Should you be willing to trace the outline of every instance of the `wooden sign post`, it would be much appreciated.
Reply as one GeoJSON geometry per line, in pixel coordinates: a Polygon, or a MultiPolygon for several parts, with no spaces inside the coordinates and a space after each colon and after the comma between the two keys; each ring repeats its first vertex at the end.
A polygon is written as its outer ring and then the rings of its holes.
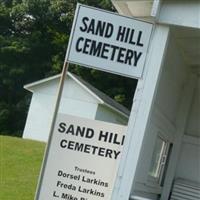
{"type": "Polygon", "coordinates": [[[61,76],[59,84],[57,96],[54,108],[53,116],[52,117],[52,121],[51,125],[50,130],[48,141],[45,151],[45,155],[43,161],[42,167],[41,169],[38,183],[35,198],[35,200],[39,200],[39,196],[42,183],[42,181],[46,165],[48,157],[48,154],[50,149],[52,138],[55,125],[58,112],[60,103],[65,80],[67,71],[68,71],[69,65],[69,63],[65,61],[63,65],[62,73],[61,76]]]}

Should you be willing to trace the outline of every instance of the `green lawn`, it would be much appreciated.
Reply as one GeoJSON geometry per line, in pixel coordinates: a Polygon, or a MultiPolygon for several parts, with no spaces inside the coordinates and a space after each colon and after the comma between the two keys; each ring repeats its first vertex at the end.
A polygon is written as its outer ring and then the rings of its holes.
{"type": "Polygon", "coordinates": [[[4,136],[0,136],[0,200],[33,200],[38,178],[43,156],[45,145],[44,143],[12,137],[4,136]]]}

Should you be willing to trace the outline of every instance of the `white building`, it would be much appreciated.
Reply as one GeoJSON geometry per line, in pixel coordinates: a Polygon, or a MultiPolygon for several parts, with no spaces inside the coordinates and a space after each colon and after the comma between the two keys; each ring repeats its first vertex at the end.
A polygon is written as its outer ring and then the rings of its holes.
{"type": "Polygon", "coordinates": [[[143,77],[138,82],[133,105],[129,121],[124,150],[120,164],[114,192],[112,200],[145,199],[149,199],[154,200],[158,199],[165,200],[171,199],[176,200],[200,200],[200,1],[198,0],[127,0],[112,0],[113,4],[120,14],[153,22],[154,26],[146,61],[143,77]]]}
{"type": "MultiPolygon", "coordinates": [[[[62,113],[92,119],[110,122],[120,124],[127,124],[129,112],[126,108],[115,101],[80,78],[68,72],[64,86],[59,112],[62,113]]],[[[61,75],[57,75],[52,77],[41,80],[24,86],[25,89],[33,93],[27,118],[23,134],[23,138],[32,139],[42,141],[47,141],[49,133],[54,107],[56,95],[57,93],[60,76],[61,75]]]]}

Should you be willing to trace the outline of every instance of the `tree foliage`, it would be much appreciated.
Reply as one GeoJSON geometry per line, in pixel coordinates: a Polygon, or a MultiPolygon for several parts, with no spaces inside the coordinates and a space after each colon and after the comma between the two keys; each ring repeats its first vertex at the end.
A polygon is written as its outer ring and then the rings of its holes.
{"type": "MultiPolygon", "coordinates": [[[[1,0],[0,3],[0,133],[20,136],[24,126],[28,108],[30,101],[30,96],[23,90],[23,85],[54,74],[60,73],[62,66],[68,42],[75,9],[77,1],[73,0],[1,0]]],[[[90,82],[98,88],[117,100],[119,102],[130,108],[132,101],[133,92],[135,87],[136,81],[116,76],[110,75],[94,70],[87,70],[77,66],[73,66],[69,68],[74,72],[90,82]]],[[[81,0],[77,2],[106,9],[113,9],[110,0],[81,0]]]]}

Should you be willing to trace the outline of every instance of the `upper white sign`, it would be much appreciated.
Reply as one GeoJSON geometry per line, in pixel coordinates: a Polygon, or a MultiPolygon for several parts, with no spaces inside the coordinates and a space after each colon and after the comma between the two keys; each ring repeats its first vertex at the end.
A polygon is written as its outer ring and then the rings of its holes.
{"type": "Polygon", "coordinates": [[[140,78],[142,75],[146,56],[153,25],[150,23],[140,21],[113,13],[95,8],[92,8],[84,5],[78,4],[77,7],[70,39],[66,56],[66,61],[96,69],[130,77],[140,78]]]}

